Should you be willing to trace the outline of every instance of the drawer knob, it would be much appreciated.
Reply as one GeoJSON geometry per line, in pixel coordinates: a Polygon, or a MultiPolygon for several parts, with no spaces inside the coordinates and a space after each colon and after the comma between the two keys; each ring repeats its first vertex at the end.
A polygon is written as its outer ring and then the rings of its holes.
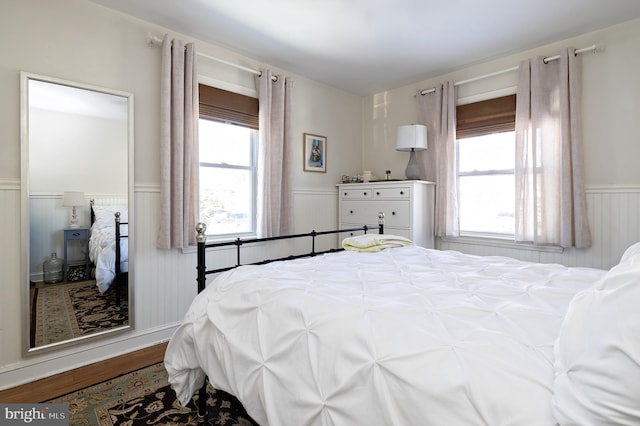
{"type": "Polygon", "coordinates": [[[392,215],[395,215],[397,213],[394,211],[393,210],[392,215]]]}
{"type": "Polygon", "coordinates": [[[378,191],[377,190],[376,195],[380,195],[380,192],[378,191]]]}
{"type": "Polygon", "coordinates": [[[353,214],[353,210],[350,210],[350,214],[353,214]]]}
{"type": "Polygon", "coordinates": [[[365,197],[367,194],[367,192],[364,192],[365,197]]]}
{"type": "Polygon", "coordinates": [[[400,194],[403,195],[404,195],[404,191],[400,191],[400,194]]]}
{"type": "Polygon", "coordinates": [[[345,192],[344,195],[347,196],[347,192],[345,192]]]}
{"type": "Polygon", "coordinates": [[[79,232],[75,232],[71,235],[76,236],[80,236],[80,233],[79,232]]]}

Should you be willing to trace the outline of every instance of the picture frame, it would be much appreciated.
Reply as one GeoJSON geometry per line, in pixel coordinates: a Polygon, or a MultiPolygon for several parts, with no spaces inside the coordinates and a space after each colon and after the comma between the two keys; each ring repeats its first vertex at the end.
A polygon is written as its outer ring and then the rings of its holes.
{"type": "Polygon", "coordinates": [[[310,172],[319,172],[326,173],[327,159],[326,155],[327,153],[327,137],[308,133],[303,133],[303,170],[310,172]]]}

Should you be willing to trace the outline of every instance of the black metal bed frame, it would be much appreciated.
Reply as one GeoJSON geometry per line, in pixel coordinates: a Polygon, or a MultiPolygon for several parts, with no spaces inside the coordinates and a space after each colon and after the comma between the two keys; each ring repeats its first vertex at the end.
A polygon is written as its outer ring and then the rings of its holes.
{"type": "MultiPolygon", "coordinates": [[[[345,250],[342,248],[332,249],[321,251],[316,251],[316,236],[362,231],[366,234],[369,231],[377,228],[365,225],[361,227],[318,232],[314,230],[310,232],[306,233],[272,237],[243,239],[237,237],[234,241],[230,241],[215,243],[206,243],[206,225],[203,223],[198,223],[196,227],[197,237],[197,279],[198,293],[202,292],[206,287],[206,277],[207,275],[231,270],[243,265],[241,262],[240,250],[243,245],[280,240],[294,239],[299,238],[311,238],[311,250],[306,253],[298,255],[294,255],[273,259],[265,259],[261,261],[244,264],[247,265],[254,265],[265,264],[277,261],[288,260],[315,256],[345,250]],[[236,246],[236,264],[232,266],[208,270],[206,268],[206,250],[212,248],[227,246],[236,246]]],[[[202,417],[206,416],[207,410],[206,404],[207,396],[206,398],[207,377],[199,391],[198,412],[198,416],[202,417]]],[[[378,234],[384,234],[384,213],[378,213],[378,234]]]]}
{"type": "MultiPolygon", "coordinates": [[[[126,282],[128,278],[128,272],[122,272],[120,264],[121,262],[121,251],[120,242],[122,238],[128,238],[128,231],[127,235],[123,235],[121,229],[121,225],[128,225],[128,222],[121,222],[121,213],[117,211],[114,215],[115,233],[115,261],[114,278],[112,284],[116,292],[116,308],[121,311],[121,303],[123,282],[126,282]]],[[[93,209],[94,203],[93,198],[90,202],[91,225],[93,225],[95,221],[95,214],[93,209]]]]}
{"type": "Polygon", "coordinates": [[[121,302],[123,283],[127,283],[128,279],[128,272],[121,272],[121,249],[120,242],[122,238],[128,238],[128,227],[127,230],[127,235],[121,235],[121,225],[128,225],[128,222],[121,222],[120,218],[121,214],[120,212],[115,212],[115,258],[114,281],[116,293],[116,308],[121,311],[121,302]]]}

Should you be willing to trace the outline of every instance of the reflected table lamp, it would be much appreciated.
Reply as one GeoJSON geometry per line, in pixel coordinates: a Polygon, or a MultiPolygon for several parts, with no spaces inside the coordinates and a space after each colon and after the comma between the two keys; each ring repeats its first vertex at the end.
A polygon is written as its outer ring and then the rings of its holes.
{"type": "Polygon", "coordinates": [[[420,171],[416,158],[415,151],[427,150],[427,126],[413,124],[409,125],[400,126],[397,131],[396,150],[399,151],[410,151],[410,157],[405,172],[407,179],[411,180],[415,180],[419,179],[420,171]]]}
{"type": "Polygon", "coordinates": [[[65,191],[63,198],[63,206],[68,207],[72,207],[72,213],[71,220],[69,226],[72,228],[78,228],[79,224],[76,210],[78,206],[84,205],[85,201],[84,192],[65,191]]]}

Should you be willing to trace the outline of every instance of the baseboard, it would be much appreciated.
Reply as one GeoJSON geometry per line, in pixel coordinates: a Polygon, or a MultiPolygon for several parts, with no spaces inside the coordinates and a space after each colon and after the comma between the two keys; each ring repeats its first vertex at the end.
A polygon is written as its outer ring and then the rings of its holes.
{"type": "Polygon", "coordinates": [[[167,342],[143,349],[78,368],[5,390],[0,391],[0,403],[34,403],[43,402],[66,394],[104,381],[159,362],[163,361],[167,342]]]}

